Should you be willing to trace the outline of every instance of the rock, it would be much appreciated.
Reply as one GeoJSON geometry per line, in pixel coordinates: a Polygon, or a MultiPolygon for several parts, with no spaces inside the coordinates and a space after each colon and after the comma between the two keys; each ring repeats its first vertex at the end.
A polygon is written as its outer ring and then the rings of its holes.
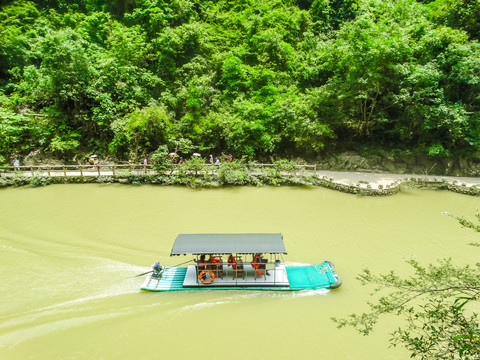
{"type": "Polygon", "coordinates": [[[395,168],[395,173],[404,174],[408,172],[408,170],[407,172],[408,167],[406,163],[398,162],[394,164],[395,168]]]}
{"type": "Polygon", "coordinates": [[[62,161],[51,157],[40,150],[36,150],[28,154],[23,160],[23,165],[62,165],[63,163],[62,161]]]}
{"type": "Polygon", "coordinates": [[[445,170],[443,166],[437,162],[435,162],[428,168],[428,172],[429,174],[438,175],[443,175],[445,172],[445,170]]]}
{"type": "Polygon", "coordinates": [[[403,160],[406,164],[408,167],[409,168],[413,168],[416,164],[416,158],[412,156],[408,157],[407,157],[404,159],[403,160]]]}
{"type": "Polygon", "coordinates": [[[459,159],[458,162],[458,166],[461,171],[465,171],[468,170],[469,166],[468,161],[464,159],[459,159]]]}
{"type": "Polygon", "coordinates": [[[383,164],[382,164],[385,169],[389,172],[391,173],[395,173],[396,169],[396,165],[394,161],[388,159],[384,159],[383,164]]]}
{"type": "Polygon", "coordinates": [[[454,160],[448,160],[446,166],[446,174],[453,174],[455,170],[456,165],[456,161],[454,160]]]}
{"type": "Polygon", "coordinates": [[[338,153],[320,157],[317,158],[317,169],[320,170],[372,172],[383,172],[407,174],[452,175],[450,176],[480,176],[480,157],[465,159],[434,158],[423,154],[412,156],[409,154],[398,154],[394,156],[386,152],[382,154],[378,155],[363,156],[352,151],[338,153]]]}

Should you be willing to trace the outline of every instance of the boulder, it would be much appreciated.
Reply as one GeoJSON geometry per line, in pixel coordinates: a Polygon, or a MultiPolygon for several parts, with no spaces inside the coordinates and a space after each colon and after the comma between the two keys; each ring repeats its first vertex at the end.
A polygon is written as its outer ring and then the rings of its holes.
{"type": "Polygon", "coordinates": [[[61,160],[53,158],[50,155],[46,154],[40,150],[36,150],[29,153],[23,160],[23,165],[27,165],[25,166],[32,165],[62,165],[63,163],[61,160]]]}
{"type": "Polygon", "coordinates": [[[394,166],[395,166],[395,171],[393,172],[400,174],[404,174],[408,172],[408,167],[406,163],[400,162],[396,162],[394,166]]]}
{"type": "Polygon", "coordinates": [[[387,171],[391,173],[395,173],[396,171],[396,163],[392,160],[388,159],[384,159],[382,163],[383,166],[387,171]]]}
{"type": "Polygon", "coordinates": [[[467,160],[465,159],[459,159],[458,162],[458,166],[460,171],[467,171],[469,168],[469,164],[467,160]]]}

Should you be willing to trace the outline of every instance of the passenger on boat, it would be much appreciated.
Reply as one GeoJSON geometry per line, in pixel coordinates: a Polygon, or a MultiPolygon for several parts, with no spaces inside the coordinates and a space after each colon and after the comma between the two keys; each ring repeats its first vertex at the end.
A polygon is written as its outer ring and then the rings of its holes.
{"type": "Polygon", "coordinates": [[[208,269],[207,268],[207,264],[208,266],[206,259],[205,261],[205,256],[203,253],[200,257],[200,259],[198,261],[198,267],[199,271],[208,269]]]}
{"type": "Polygon", "coordinates": [[[230,255],[228,259],[228,266],[232,266],[232,267],[235,271],[237,268],[237,261],[235,257],[235,256],[232,255],[234,254],[230,254],[230,255]]]}
{"type": "Polygon", "coordinates": [[[216,270],[217,268],[217,263],[221,263],[222,261],[223,260],[219,257],[216,257],[211,254],[209,259],[208,262],[211,268],[211,269],[216,270]]]}
{"type": "Polygon", "coordinates": [[[251,263],[252,267],[256,270],[257,274],[261,276],[262,272],[260,269],[262,264],[262,254],[257,253],[253,255],[253,259],[251,263]]]}

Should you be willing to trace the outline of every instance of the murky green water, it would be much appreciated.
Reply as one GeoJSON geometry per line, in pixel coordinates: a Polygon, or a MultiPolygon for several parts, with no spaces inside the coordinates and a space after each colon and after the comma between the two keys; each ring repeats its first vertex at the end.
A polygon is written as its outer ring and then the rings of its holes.
{"type": "Polygon", "coordinates": [[[477,260],[476,252],[465,244],[478,240],[478,235],[461,227],[451,218],[440,213],[444,211],[472,217],[480,199],[447,192],[421,191],[404,192],[389,198],[364,198],[319,188],[239,188],[197,191],[184,188],[150,186],[94,185],[57,185],[43,188],[8,189],[0,191],[0,359],[186,359],[205,355],[233,359],[257,357],[284,359],[408,359],[408,355],[403,349],[388,349],[388,330],[399,321],[394,318],[384,320],[371,337],[362,337],[350,329],[338,330],[329,318],[363,310],[370,291],[355,280],[355,276],[365,265],[376,271],[409,271],[404,261],[413,256],[423,262],[432,262],[435,258],[452,257],[455,261],[472,263],[477,260]],[[132,276],[148,270],[151,263],[158,260],[167,265],[175,265],[189,258],[168,258],[177,233],[201,233],[205,232],[283,232],[288,253],[287,260],[292,263],[317,263],[323,260],[332,260],[343,281],[342,287],[334,291],[311,291],[295,293],[232,291],[164,293],[149,293],[139,291],[143,278],[132,276]]]}

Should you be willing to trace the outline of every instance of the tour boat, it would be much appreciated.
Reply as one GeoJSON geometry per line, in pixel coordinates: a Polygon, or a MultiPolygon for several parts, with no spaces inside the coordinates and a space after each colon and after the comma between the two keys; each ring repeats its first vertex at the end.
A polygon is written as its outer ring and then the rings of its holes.
{"type": "Polygon", "coordinates": [[[140,289],[151,291],[219,290],[267,290],[290,291],[321,289],[334,289],[339,287],[342,282],[335,270],[334,263],[325,260],[321,264],[297,266],[287,266],[282,260],[286,253],[282,233],[260,233],[258,234],[179,234],[176,239],[170,255],[175,256],[184,255],[193,257],[190,265],[182,266],[164,267],[158,262],[153,265],[140,289]]]}

